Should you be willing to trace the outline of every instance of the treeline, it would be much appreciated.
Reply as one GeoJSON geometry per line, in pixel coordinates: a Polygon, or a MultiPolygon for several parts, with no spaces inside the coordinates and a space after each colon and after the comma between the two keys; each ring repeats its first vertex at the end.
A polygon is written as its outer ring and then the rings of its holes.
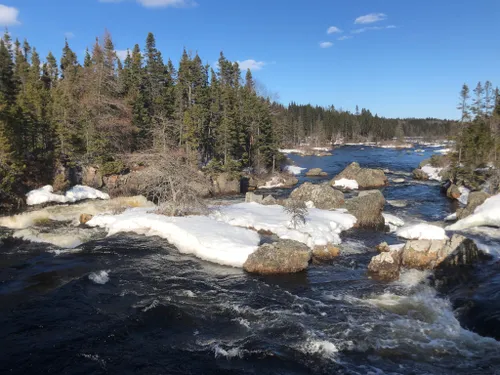
{"type": "Polygon", "coordinates": [[[339,110],[332,106],[327,108],[309,105],[299,105],[292,103],[286,108],[282,107],[275,109],[278,114],[276,132],[280,144],[297,145],[306,138],[316,144],[333,143],[340,140],[349,141],[379,141],[397,138],[420,136],[431,138],[448,136],[452,130],[455,122],[430,118],[422,119],[393,119],[381,117],[374,115],[368,110],[363,108],[360,112],[357,106],[355,113],[339,110]]]}
{"type": "Polygon", "coordinates": [[[461,119],[459,125],[459,131],[457,137],[456,147],[457,151],[456,160],[457,169],[466,174],[471,174],[478,168],[489,166],[500,167],[500,92],[498,88],[494,88],[491,82],[487,81],[485,83],[479,82],[471,93],[468,85],[464,84],[460,92],[459,101],[457,108],[461,114],[461,119]]]}

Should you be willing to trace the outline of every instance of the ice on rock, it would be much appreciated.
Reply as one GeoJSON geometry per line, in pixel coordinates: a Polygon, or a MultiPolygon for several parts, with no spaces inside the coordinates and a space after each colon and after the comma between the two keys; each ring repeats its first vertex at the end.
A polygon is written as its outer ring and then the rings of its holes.
{"type": "Polygon", "coordinates": [[[307,169],[308,168],[304,168],[297,166],[293,165],[289,165],[284,168],[285,171],[294,175],[299,175],[303,172],[302,171],[307,169]]]}
{"type": "Polygon", "coordinates": [[[484,203],[476,208],[473,214],[445,228],[452,231],[463,230],[474,227],[485,226],[500,227],[500,193],[494,196],[486,199],[484,203]]]}
{"type": "Polygon", "coordinates": [[[91,187],[81,185],[77,185],[67,191],[65,195],[55,194],[53,192],[53,188],[50,184],[43,187],[31,191],[26,194],[27,200],[27,205],[36,205],[50,202],[63,203],[72,203],[86,199],[101,199],[106,200],[110,199],[109,195],[91,187]]]}
{"type": "Polygon", "coordinates": [[[203,216],[171,217],[149,213],[142,209],[130,209],[119,215],[97,215],[89,221],[86,225],[106,228],[109,235],[124,232],[132,232],[149,236],[160,236],[176,247],[182,253],[191,254],[201,259],[227,266],[242,267],[248,256],[256,250],[260,242],[260,237],[256,232],[242,228],[235,228],[225,223],[217,221],[209,217],[203,216]]]}
{"type": "Polygon", "coordinates": [[[334,186],[343,188],[344,189],[357,190],[359,187],[358,183],[356,180],[346,179],[347,178],[342,178],[340,179],[335,181],[334,186]]]}
{"type": "Polygon", "coordinates": [[[306,218],[306,222],[294,228],[290,225],[290,215],[285,212],[282,206],[276,205],[268,206],[264,206],[254,203],[242,203],[223,207],[212,214],[212,217],[219,221],[238,227],[251,228],[256,230],[260,230],[272,232],[282,239],[289,239],[304,243],[310,247],[327,245],[328,243],[337,244],[342,243],[339,234],[343,231],[352,228],[356,222],[356,218],[348,213],[340,211],[331,211],[314,208],[309,209],[306,218]]]}
{"type": "Polygon", "coordinates": [[[411,240],[447,240],[448,238],[443,228],[425,223],[421,223],[414,225],[410,226],[401,228],[396,232],[397,236],[403,238],[411,240]]]}

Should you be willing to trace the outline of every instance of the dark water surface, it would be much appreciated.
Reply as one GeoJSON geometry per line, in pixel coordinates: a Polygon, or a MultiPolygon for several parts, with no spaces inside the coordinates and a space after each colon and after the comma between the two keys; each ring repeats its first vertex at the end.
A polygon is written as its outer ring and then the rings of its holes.
{"type": "MultiPolygon", "coordinates": [[[[131,235],[119,235],[86,243],[73,251],[61,251],[49,245],[4,240],[0,245],[0,373],[7,374],[289,374],[500,374],[500,342],[463,328],[458,319],[461,310],[456,300],[464,298],[466,285],[457,286],[450,294],[458,297],[451,301],[428,284],[426,272],[413,271],[404,273],[400,281],[392,283],[378,282],[367,277],[366,267],[373,254],[373,246],[384,240],[394,243],[399,241],[392,235],[365,231],[350,231],[343,236],[342,255],[331,264],[311,267],[304,273],[278,277],[259,277],[246,274],[241,270],[218,266],[179,253],[160,238],[131,235]]],[[[388,205],[385,209],[409,221],[416,220],[437,221],[454,210],[453,204],[439,194],[438,184],[416,184],[407,175],[424,157],[402,151],[354,147],[346,147],[334,151],[334,156],[324,158],[291,156],[297,165],[308,168],[320,167],[332,176],[354,160],[362,165],[390,169],[389,177],[404,177],[409,182],[384,188],[383,192],[387,199],[406,200],[408,205],[402,209],[388,205]]],[[[500,281],[495,262],[481,265],[469,302],[476,297],[478,304],[496,293],[500,300],[500,281]]],[[[488,319],[500,310],[485,311],[488,319]]],[[[9,235],[0,229],[0,239],[9,235]]],[[[492,247],[499,242],[490,239],[492,247]]]]}

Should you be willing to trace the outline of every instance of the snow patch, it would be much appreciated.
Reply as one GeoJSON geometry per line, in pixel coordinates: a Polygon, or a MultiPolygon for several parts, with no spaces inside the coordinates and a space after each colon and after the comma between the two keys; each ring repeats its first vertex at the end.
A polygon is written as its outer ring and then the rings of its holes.
{"type": "Polygon", "coordinates": [[[276,205],[265,206],[254,203],[242,203],[223,207],[212,214],[212,217],[219,221],[238,227],[251,228],[258,230],[269,231],[284,239],[289,239],[304,243],[311,248],[315,246],[323,246],[330,243],[335,244],[340,244],[341,242],[339,235],[342,231],[352,228],[356,221],[355,217],[347,213],[339,211],[330,211],[313,208],[309,209],[306,218],[306,222],[294,228],[290,226],[290,216],[284,210],[282,206],[276,205]]]}
{"type": "Polygon", "coordinates": [[[411,226],[402,228],[397,231],[397,236],[403,238],[411,240],[447,240],[448,238],[443,228],[425,223],[422,223],[411,226]]]}
{"type": "Polygon", "coordinates": [[[80,200],[89,199],[101,199],[106,200],[110,199],[109,195],[91,187],[81,185],[77,185],[67,191],[65,195],[55,194],[53,192],[53,188],[50,184],[43,187],[31,191],[26,194],[27,200],[26,199],[27,205],[36,205],[50,202],[63,203],[73,203],[80,200]]]}
{"type": "Polygon", "coordinates": [[[294,175],[300,175],[302,172],[303,171],[307,169],[308,168],[304,168],[297,166],[293,165],[289,165],[284,168],[285,171],[294,175]]]}
{"type": "Polygon", "coordinates": [[[500,227],[500,193],[494,196],[486,199],[484,203],[476,208],[473,214],[447,227],[446,229],[454,231],[461,230],[481,226],[487,226],[500,227]]]}
{"type": "Polygon", "coordinates": [[[430,180],[441,181],[442,181],[442,177],[438,174],[444,169],[442,168],[438,168],[430,166],[432,165],[427,164],[421,168],[422,171],[428,175],[430,180]]]}
{"type": "Polygon", "coordinates": [[[260,189],[269,189],[283,187],[284,185],[280,178],[277,176],[273,176],[271,180],[267,181],[265,185],[257,187],[260,189]]]}
{"type": "Polygon", "coordinates": [[[357,190],[359,187],[358,183],[356,180],[346,179],[347,178],[344,178],[337,180],[334,182],[334,186],[343,188],[344,189],[357,190]]]}

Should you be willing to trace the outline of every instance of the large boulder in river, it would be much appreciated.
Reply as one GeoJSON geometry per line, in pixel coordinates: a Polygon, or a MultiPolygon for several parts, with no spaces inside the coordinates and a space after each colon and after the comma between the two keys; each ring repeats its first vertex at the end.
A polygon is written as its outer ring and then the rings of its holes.
{"type": "Polygon", "coordinates": [[[395,250],[385,251],[381,252],[379,255],[372,257],[372,258],[368,266],[368,273],[373,276],[377,278],[389,281],[395,280],[399,278],[401,266],[402,256],[402,249],[393,249],[395,250]]]}
{"type": "Polygon", "coordinates": [[[84,166],[82,172],[82,179],[83,185],[84,185],[98,189],[102,188],[104,184],[103,177],[100,172],[99,169],[93,166],[84,166]]]}
{"type": "Polygon", "coordinates": [[[328,244],[325,246],[315,246],[312,251],[312,256],[314,261],[317,262],[323,262],[330,261],[340,255],[340,249],[332,244],[328,244]]]}
{"type": "Polygon", "coordinates": [[[382,214],[385,204],[385,199],[382,193],[378,190],[373,190],[369,191],[363,191],[359,193],[358,197],[352,198],[345,202],[345,206],[351,214],[357,218],[356,227],[367,228],[379,230],[383,230],[385,227],[385,220],[382,214]]]}
{"type": "Polygon", "coordinates": [[[274,274],[279,274],[294,273],[302,271],[306,269],[311,261],[312,253],[310,249],[305,244],[291,240],[280,240],[275,243],[262,245],[253,253],[248,257],[243,266],[246,272],[265,275],[274,274]]]}
{"type": "Polygon", "coordinates": [[[331,180],[331,184],[335,186],[335,181],[343,179],[354,180],[357,182],[360,189],[370,189],[383,187],[387,185],[388,180],[385,174],[382,170],[365,168],[361,168],[357,162],[353,162],[348,166],[340,173],[331,180]]]}
{"type": "Polygon", "coordinates": [[[312,201],[316,208],[330,210],[342,207],[344,204],[344,194],[328,185],[329,184],[313,184],[309,182],[306,182],[296,189],[290,194],[290,198],[296,200],[305,202],[312,201]]]}
{"type": "Polygon", "coordinates": [[[309,177],[316,177],[323,176],[327,176],[327,173],[325,172],[320,168],[313,168],[308,171],[307,171],[305,175],[309,177]]]}
{"type": "Polygon", "coordinates": [[[473,241],[461,235],[456,234],[449,240],[412,240],[408,241],[403,249],[402,260],[402,265],[407,268],[422,269],[433,269],[439,266],[443,267],[445,264],[452,267],[467,265],[471,265],[479,259],[481,253],[473,241]]]}
{"type": "Polygon", "coordinates": [[[240,179],[237,177],[229,173],[222,173],[213,179],[214,193],[218,195],[233,194],[240,194],[240,179]]]}
{"type": "Polygon", "coordinates": [[[487,199],[491,196],[485,192],[481,191],[471,192],[468,197],[467,205],[465,208],[457,210],[457,219],[459,220],[464,218],[473,214],[476,208],[484,203],[486,199],[487,199]]]}

